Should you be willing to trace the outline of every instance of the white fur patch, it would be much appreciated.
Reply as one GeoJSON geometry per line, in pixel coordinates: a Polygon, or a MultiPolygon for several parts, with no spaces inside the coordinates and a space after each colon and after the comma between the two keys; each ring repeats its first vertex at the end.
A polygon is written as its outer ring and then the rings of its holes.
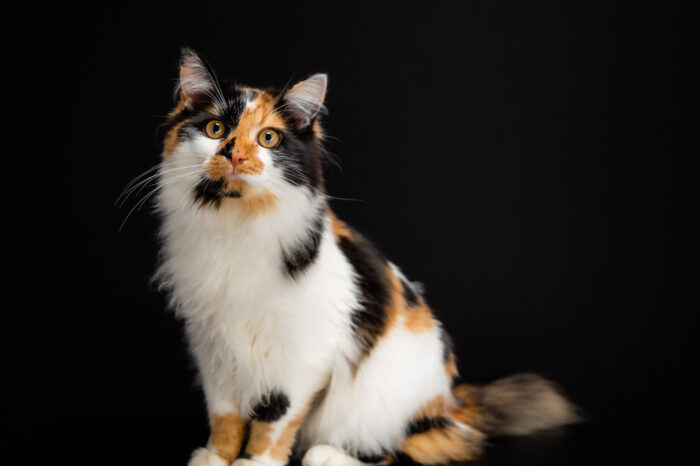
{"type": "Polygon", "coordinates": [[[194,451],[192,456],[189,462],[188,461],[188,466],[229,466],[229,462],[220,457],[215,453],[205,448],[199,448],[194,451]]]}
{"type": "Polygon", "coordinates": [[[442,363],[442,345],[438,327],[425,332],[415,333],[405,330],[400,321],[386,337],[378,341],[376,346],[354,376],[346,370],[334,370],[333,378],[323,403],[311,414],[303,428],[301,438],[305,447],[325,443],[345,448],[352,454],[378,455],[396,449],[405,434],[405,429],[411,417],[428,401],[439,395],[449,395],[450,387],[442,363]]]}
{"type": "Polygon", "coordinates": [[[340,449],[330,445],[317,445],[306,452],[302,460],[302,466],[364,466],[366,464],[349,455],[340,449]]]}
{"type": "Polygon", "coordinates": [[[268,458],[258,458],[252,459],[242,458],[238,458],[232,462],[232,466],[284,466],[285,462],[280,461],[272,460],[268,458]]]}

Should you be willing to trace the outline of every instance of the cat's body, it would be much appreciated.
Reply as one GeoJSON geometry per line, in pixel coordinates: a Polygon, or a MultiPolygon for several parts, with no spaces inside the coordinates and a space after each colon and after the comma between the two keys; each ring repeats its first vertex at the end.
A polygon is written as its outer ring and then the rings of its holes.
{"type": "Polygon", "coordinates": [[[157,279],[169,291],[173,307],[185,319],[187,337],[200,371],[212,428],[208,447],[195,451],[191,466],[257,463],[280,465],[286,463],[293,448],[303,455],[307,466],[388,461],[403,454],[420,463],[437,463],[475,458],[486,433],[525,433],[575,420],[571,406],[548,382],[534,376],[517,376],[483,388],[454,385],[458,372],[448,338],[415,287],[356,232],[335,217],[326,202],[321,175],[322,135],[317,119],[326,90],[326,75],[315,75],[284,92],[219,85],[207,67],[189,50],[183,54],[178,107],[171,113],[160,172],[159,210],[162,214],[162,260],[157,279]]]}

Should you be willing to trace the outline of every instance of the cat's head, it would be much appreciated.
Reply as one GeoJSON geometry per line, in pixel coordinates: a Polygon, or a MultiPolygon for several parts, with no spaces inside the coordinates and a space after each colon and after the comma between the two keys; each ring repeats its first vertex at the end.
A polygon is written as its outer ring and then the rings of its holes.
{"type": "Polygon", "coordinates": [[[177,105],[169,115],[163,146],[163,168],[161,172],[162,185],[175,184],[190,192],[194,201],[201,204],[218,206],[225,202],[244,202],[256,199],[274,199],[284,191],[293,188],[321,191],[323,182],[321,168],[323,133],[317,118],[324,112],[323,104],[328,80],[326,74],[316,74],[283,90],[253,88],[219,80],[212,69],[193,51],[184,48],[181,58],[179,80],[176,90],[177,105]]]}

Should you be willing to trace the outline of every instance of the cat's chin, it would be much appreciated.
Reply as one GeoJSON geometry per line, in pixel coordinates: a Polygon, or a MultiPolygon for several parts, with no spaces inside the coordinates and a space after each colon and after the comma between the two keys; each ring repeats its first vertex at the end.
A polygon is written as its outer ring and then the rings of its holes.
{"type": "Polygon", "coordinates": [[[235,197],[240,198],[243,194],[248,188],[248,184],[244,181],[237,175],[235,173],[227,175],[223,178],[222,194],[226,197],[235,197]]]}
{"type": "Polygon", "coordinates": [[[236,182],[238,181],[243,182],[242,178],[234,171],[232,169],[230,172],[223,176],[226,181],[236,182]]]}

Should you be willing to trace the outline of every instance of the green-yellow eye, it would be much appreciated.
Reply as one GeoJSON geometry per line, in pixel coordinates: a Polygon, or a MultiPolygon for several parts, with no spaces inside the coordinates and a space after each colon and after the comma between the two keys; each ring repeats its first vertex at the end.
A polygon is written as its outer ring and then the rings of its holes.
{"type": "Polygon", "coordinates": [[[206,131],[207,136],[213,139],[219,139],[224,135],[225,131],[225,126],[221,121],[217,120],[210,120],[207,124],[205,128],[205,133],[206,131]]]}
{"type": "Polygon", "coordinates": [[[271,148],[276,146],[280,143],[281,139],[281,135],[275,130],[271,128],[267,128],[260,131],[258,135],[258,143],[263,147],[267,148],[271,148]]]}

